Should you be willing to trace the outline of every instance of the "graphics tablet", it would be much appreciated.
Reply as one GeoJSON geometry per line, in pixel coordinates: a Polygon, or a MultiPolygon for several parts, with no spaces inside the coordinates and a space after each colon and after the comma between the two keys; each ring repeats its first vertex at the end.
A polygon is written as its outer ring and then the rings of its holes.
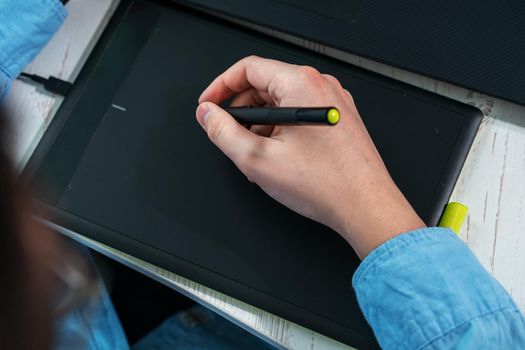
{"type": "Polygon", "coordinates": [[[523,20],[525,13],[525,1],[511,1],[443,0],[439,1],[357,0],[249,0],[178,0],[266,27],[314,41],[314,42],[421,74],[525,105],[525,70],[522,65],[525,60],[525,27],[523,20]]]}
{"type": "Polygon", "coordinates": [[[322,72],[336,76],[353,95],[360,113],[397,184],[426,223],[435,226],[450,195],[479,124],[481,114],[477,109],[278,41],[169,2],[124,0],[82,71],[71,94],[67,97],[27,166],[24,175],[39,185],[38,198],[50,208],[57,224],[115,248],[348,344],[367,348],[377,346],[372,332],[361,314],[352,290],[351,277],[360,262],[349,245],[336,233],[287,209],[270,198],[244,176],[209,140],[194,118],[198,95],[213,79],[240,58],[254,54],[293,63],[314,66],[322,72]]]}

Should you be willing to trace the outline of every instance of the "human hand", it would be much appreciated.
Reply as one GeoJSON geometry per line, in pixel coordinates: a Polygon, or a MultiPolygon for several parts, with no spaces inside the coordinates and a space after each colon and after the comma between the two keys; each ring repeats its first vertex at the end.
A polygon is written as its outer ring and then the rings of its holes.
{"type": "Polygon", "coordinates": [[[298,213],[331,227],[345,238],[362,259],[374,248],[395,235],[425,226],[392,180],[357,111],[351,96],[334,77],[319,73],[315,68],[294,65],[252,56],[239,61],[214,80],[200,96],[196,119],[206,131],[211,141],[224,152],[249,179],[260,186],[268,195],[298,213]],[[340,122],[335,126],[252,126],[248,129],[241,125],[217,104],[234,95],[231,106],[328,107],[337,107],[341,116],[340,122]]]}

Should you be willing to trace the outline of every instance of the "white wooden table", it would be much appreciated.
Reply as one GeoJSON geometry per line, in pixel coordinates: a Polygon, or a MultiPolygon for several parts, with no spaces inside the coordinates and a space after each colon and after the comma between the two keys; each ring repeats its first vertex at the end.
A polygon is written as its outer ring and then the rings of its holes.
{"type": "MultiPolygon", "coordinates": [[[[451,199],[467,204],[471,208],[460,236],[474,252],[486,269],[493,274],[510,293],[521,309],[525,311],[525,215],[525,107],[388,66],[364,59],[300,39],[250,25],[252,27],[319,52],[462,102],[479,107],[483,112],[484,118],[451,199]]],[[[209,307],[248,330],[281,347],[297,349],[343,349],[348,347],[340,343],[261,310],[87,238],[71,232],[63,232],[87,245],[146,274],[209,307]]],[[[63,27],[34,62],[24,71],[44,75],[54,75],[70,81],[75,79],[89,53],[116,7],[119,0],[72,0],[68,5],[70,14],[63,27]]],[[[61,103],[62,98],[46,94],[32,86],[19,82],[15,82],[6,102],[13,121],[13,150],[16,163],[20,170],[28,160],[61,103]]]]}

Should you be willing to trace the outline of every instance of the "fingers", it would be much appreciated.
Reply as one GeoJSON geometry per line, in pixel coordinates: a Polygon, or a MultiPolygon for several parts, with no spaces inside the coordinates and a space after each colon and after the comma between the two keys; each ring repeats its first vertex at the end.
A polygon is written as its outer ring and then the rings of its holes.
{"type": "MultiPolygon", "coordinates": [[[[236,96],[234,98],[231,103],[232,108],[233,107],[251,106],[255,107],[264,106],[273,104],[271,97],[265,92],[258,92],[255,88],[251,88],[242,92],[236,96]]],[[[274,126],[270,125],[253,125],[249,127],[250,131],[260,136],[267,137],[271,136],[274,126]]]]}
{"type": "Polygon", "coordinates": [[[233,117],[218,106],[213,103],[206,102],[199,105],[196,112],[196,116],[199,123],[206,131],[211,141],[219,148],[248,176],[250,169],[255,169],[257,160],[262,158],[262,153],[267,143],[272,141],[271,140],[260,136],[253,133],[238,123],[233,117]]]}
{"type": "Polygon", "coordinates": [[[259,91],[254,88],[249,89],[244,91],[236,95],[233,99],[231,103],[231,107],[254,106],[259,106],[272,105],[273,101],[267,92],[259,91]]]}
{"type": "Polygon", "coordinates": [[[272,83],[279,75],[291,71],[296,66],[274,60],[261,58],[256,56],[250,56],[239,61],[214,80],[204,91],[199,98],[199,103],[207,101],[218,103],[231,96],[253,87],[258,91],[267,92],[269,91],[272,83]]]}

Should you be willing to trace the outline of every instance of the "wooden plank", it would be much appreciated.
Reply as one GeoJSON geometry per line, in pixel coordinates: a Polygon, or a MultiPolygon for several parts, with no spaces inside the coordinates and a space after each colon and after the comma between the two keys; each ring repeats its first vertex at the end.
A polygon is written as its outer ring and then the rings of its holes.
{"type": "MultiPolygon", "coordinates": [[[[107,0],[91,0],[87,1],[71,1],[67,6],[69,14],[64,24],[48,44],[37,57],[24,71],[30,73],[35,73],[46,77],[50,75],[69,81],[74,81],[88,56],[117,6],[119,1],[107,0]]],[[[61,103],[63,98],[46,92],[39,87],[19,81],[15,81],[5,101],[7,110],[12,119],[13,147],[14,157],[18,170],[21,170],[34,150],[61,103]]]]}

